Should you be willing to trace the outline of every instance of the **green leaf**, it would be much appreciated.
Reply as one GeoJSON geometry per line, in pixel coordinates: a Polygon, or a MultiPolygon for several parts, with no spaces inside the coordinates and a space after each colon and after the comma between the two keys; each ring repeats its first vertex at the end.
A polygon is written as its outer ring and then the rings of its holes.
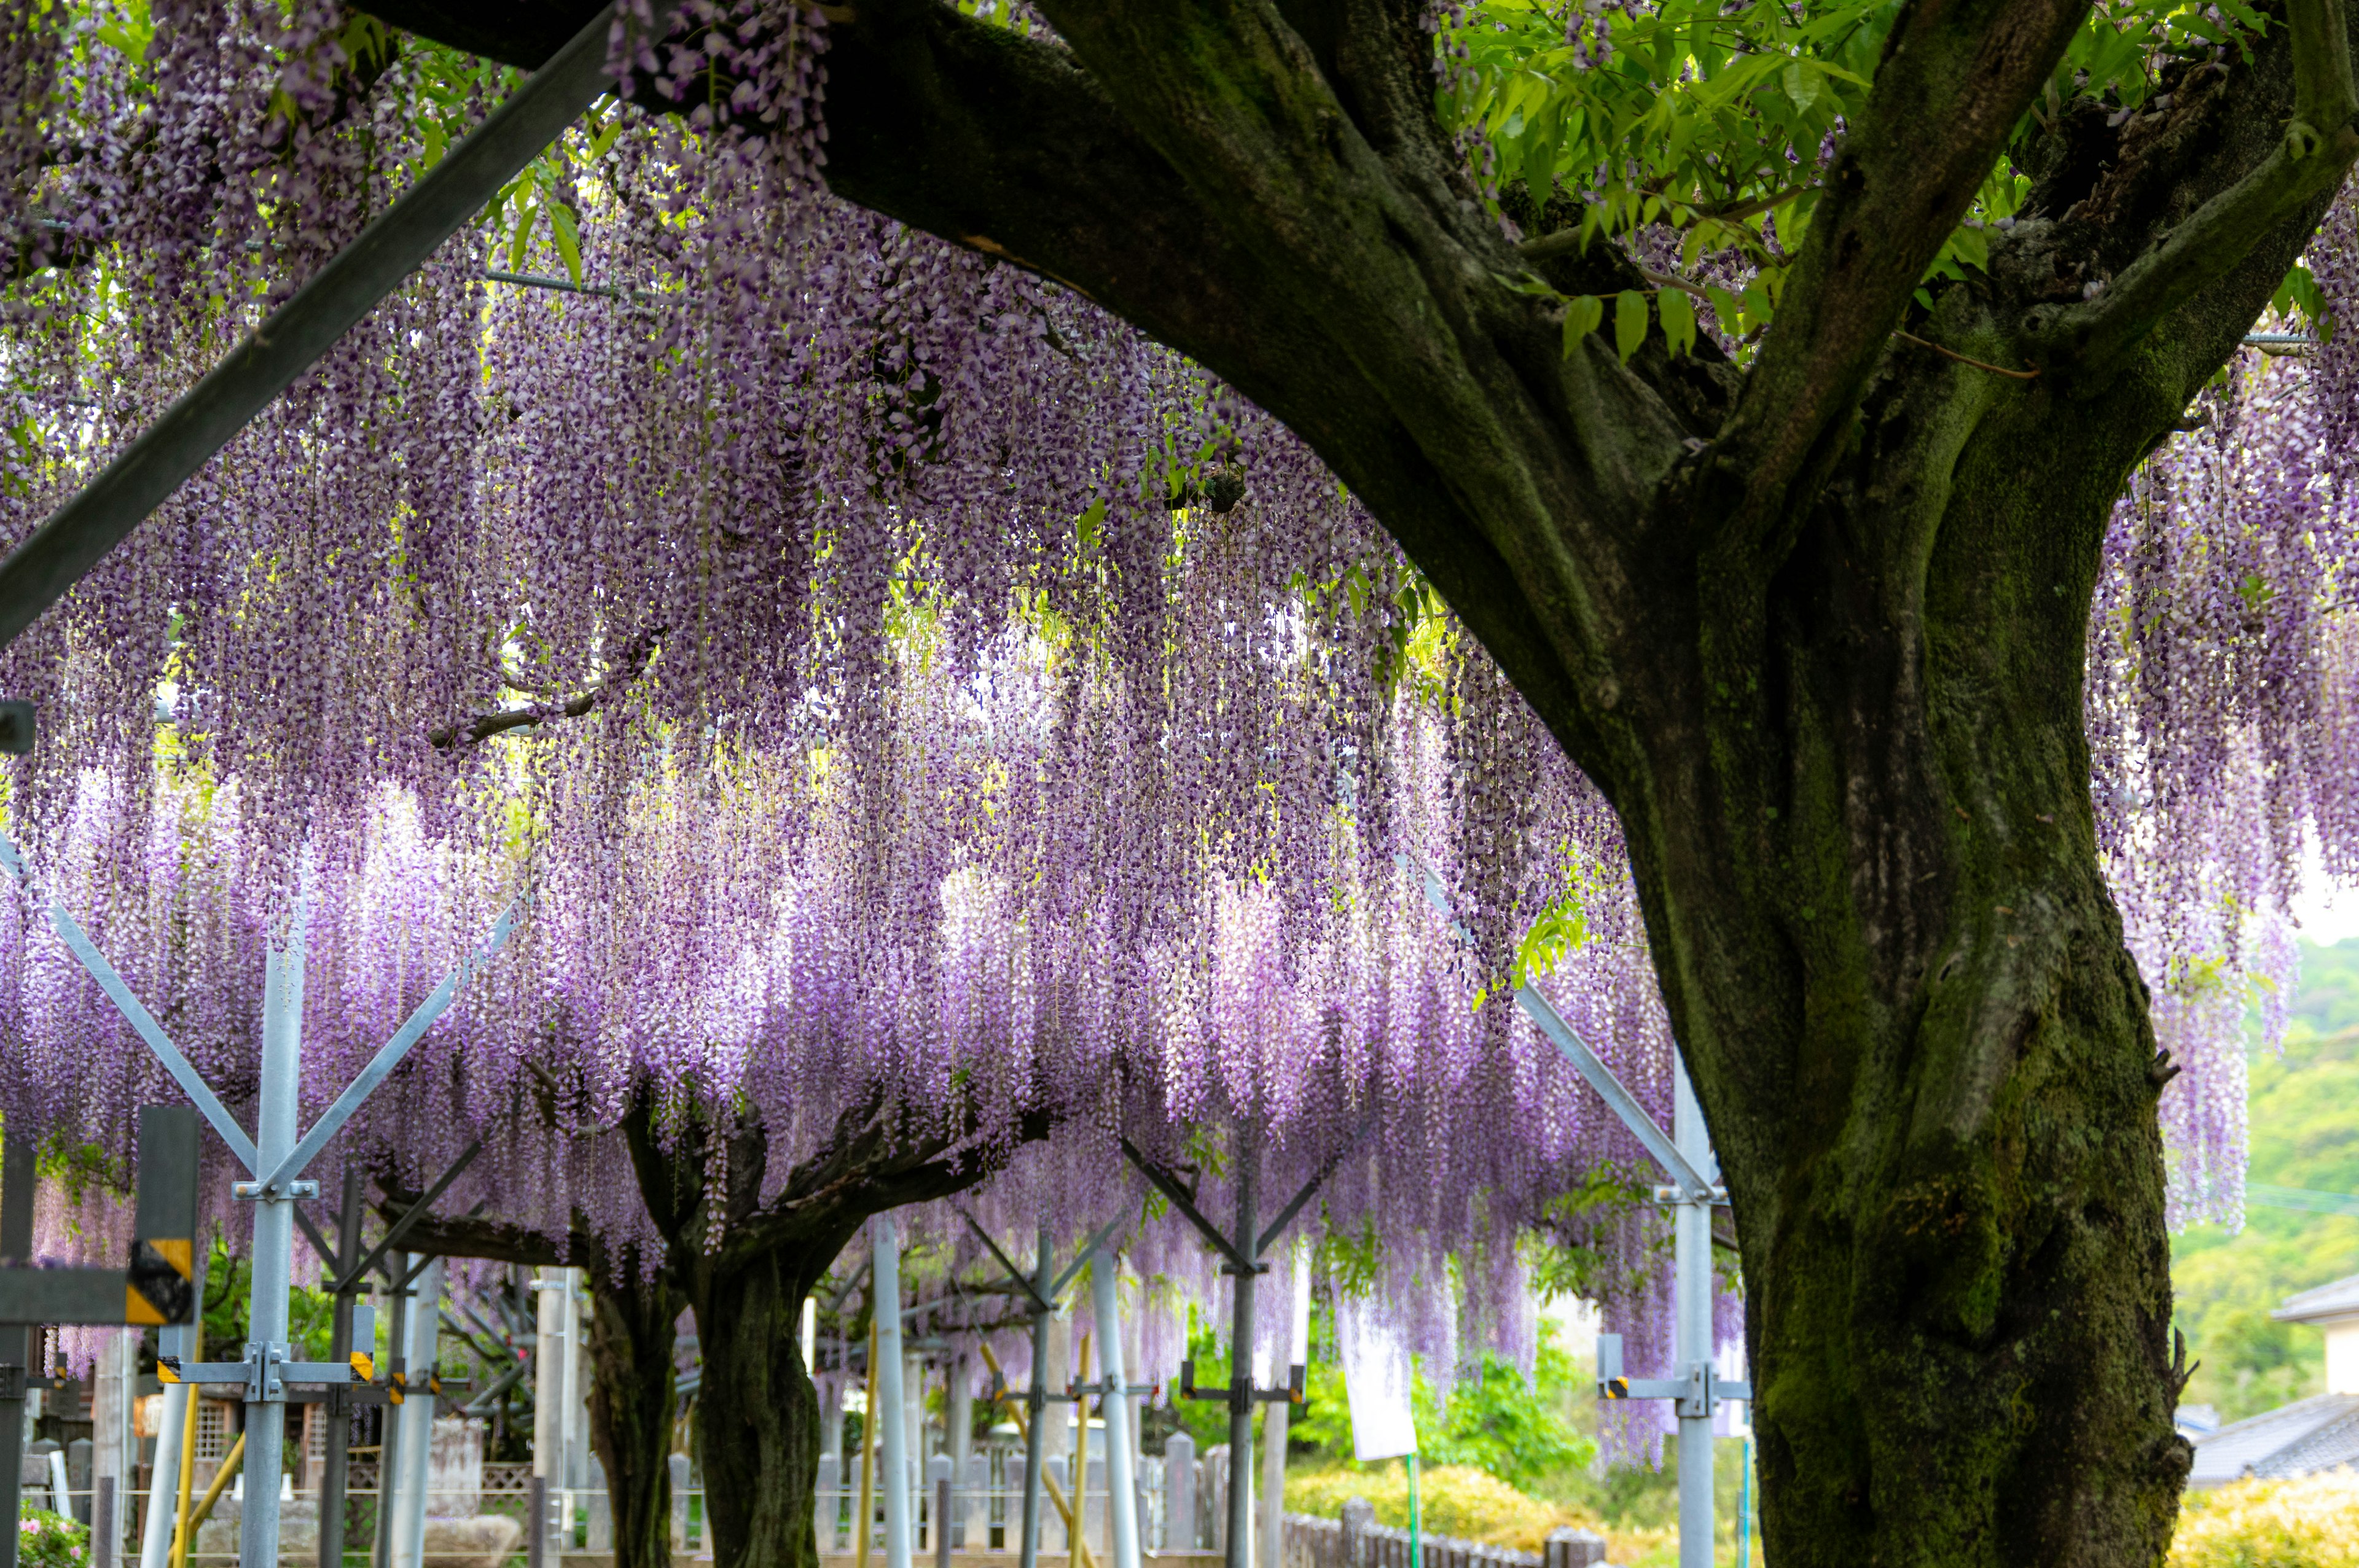
{"type": "Polygon", "coordinates": [[[537,203],[525,205],[519,214],[518,221],[510,241],[508,271],[521,271],[532,231],[538,216],[539,208],[537,203]]]}
{"type": "Polygon", "coordinates": [[[1799,59],[1788,63],[1780,76],[1780,85],[1798,114],[1807,110],[1819,95],[1819,81],[1815,74],[1805,70],[1799,59]]]}
{"type": "Polygon", "coordinates": [[[1747,283],[1743,292],[1743,299],[1746,313],[1756,322],[1765,324],[1775,319],[1775,306],[1770,292],[1763,278],[1757,276],[1747,283]]]}
{"type": "Polygon", "coordinates": [[[1570,358],[1580,340],[1597,329],[1602,323],[1603,312],[1603,301],[1598,297],[1586,295],[1569,298],[1566,303],[1566,316],[1563,335],[1563,354],[1570,358]]]}
{"type": "Polygon", "coordinates": [[[1976,228],[1960,227],[1950,238],[1949,248],[1962,265],[1970,265],[1980,271],[1987,271],[1988,254],[1988,243],[1985,232],[1976,228]]]}
{"type": "Polygon", "coordinates": [[[1639,290],[1625,290],[1618,297],[1615,312],[1614,328],[1617,352],[1625,363],[1643,343],[1648,325],[1647,294],[1639,290]]]}
{"type": "Polygon", "coordinates": [[[1743,323],[1743,306],[1736,297],[1723,287],[1707,285],[1706,295],[1717,319],[1720,330],[1733,335],[1741,335],[1745,329],[1743,323]]]}
{"type": "Polygon", "coordinates": [[[1675,355],[1686,353],[1691,350],[1696,340],[1697,329],[1692,297],[1683,290],[1666,287],[1657,296],[1657,305],[1670,351],[1675,355]]]}
{"type": "Polygon", "coordinates": [[[578,287],[582,284],[582,271],[580,255],[576,216],[569,206],[552,201],[546,205],[556,243],[568,270],[571,280],[578,287]]]}

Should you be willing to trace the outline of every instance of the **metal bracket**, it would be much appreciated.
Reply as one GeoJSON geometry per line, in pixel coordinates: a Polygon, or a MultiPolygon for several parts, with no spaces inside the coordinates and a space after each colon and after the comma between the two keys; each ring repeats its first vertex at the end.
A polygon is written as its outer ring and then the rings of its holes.
{"type": "Polygon", "coordinates": [[[26,1391],[25,1368],[13,1364],[0,1364],[0,1402],[12,1401],[21,1402],[25,1399],[26,1391]]]}
{"type": "Polygon", "coordinates": [[[262,1182],[243,1180],[234,1183],[233,1195],[236,1201],[288,1202],[316,1198],[320,1195],[320,1184],[315,1180],[299,1180],[286,1182],[276,1186],[262,1182]]]}
{"type": "Polygon", "coordinates": [[[1722,1184],[1714,1184],[1701,1194],[1692,1194],[1684,1188],[1673,1185],[1657,1185],[1651,1191],[1652,1201],[1658,1205],[1675,1206],[1680,1205],[1693,1203],[1713,1207],[1730,1207],[1730,1202],[1726,1187],[1722,1184]]]}
{"type": "Polygon", "coordinates": [[[1750,1401],[1754,1396],[1750,1381],[1720,1378],[1711,1362],[1691,1362],[1681,1376],[1670,1379],[1630,1379],[1622,1374],[1623,1340],[1619,1334],[1602,1334],[1597,1337],[1598,1394],[1602,1400],[1663,1399],[1675,1400],[1677,1416],[1688,1419],[1709,1419],[1721,1403],[1734,1400],[1750,1401]]]}
{"type": "Polygon", "coordinates": [[[1225,1402],[1234,1412],[1248,1409],[1252,1403],[1285,1403],[1298,1407],[1305,1404],[1306,1369],[1302,1364],[1290,1364],[1288,1384],[1270,1390],[1255,1390],[1249,1378],[1234,1378],[1217,1390],[1200,1390],[1196,1385],[1193,1357],[1182,1362],[1179,1396],[1186,1400],[1225,1402]]]}

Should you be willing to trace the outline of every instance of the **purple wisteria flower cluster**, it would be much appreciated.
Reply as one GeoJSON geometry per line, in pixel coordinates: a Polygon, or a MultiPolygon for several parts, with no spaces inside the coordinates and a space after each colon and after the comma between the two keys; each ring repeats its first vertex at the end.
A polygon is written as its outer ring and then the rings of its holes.
{"type": "MultiPolygon", "coordinates": [[[[614,1126],[644,1097],[669,1131],[758,1119],[777,1183],[853,1108],[879,1099],[917,1130],[955,1128],[1002,1167],[976,1210],[1015,1235],[1041,1214],[1139,1204],[1116,1134],[1172,1162],[1204,1163],[1208,1208],[1250,1157],[1270,1207],[1348,1146],[1311,1218],[1384,1235],[1383,1283],[1432,1355],[1529,1336],[1516,1246],[1549,1200],[1603,1164],[1638,1172],[1639,1149],[1508,1001],[1506,979],[1525,927],[1570,897],[1588,935],[1552,979],[1578,1028],[1667,1116],[1669,1043],[1612,815],[1364,513],[1292,436],[1203,373],[1058,287],[832,200],[818,181],[821,23],[798,7],[700,7],[696,19],[735,90],[668,120],[609,104],[530,176],[539,228],[457,239],[0,661],[0,687],[42,703],[42,747],[8,774],[8,822],[33,870],[0,925],[0,1109],[121,1165],[132,1106],[170,1093],[144,1046],[45,925],[49,900],[69,907],[233,1106],[251,1103],[264,952],[299,925],[309,950],[304,1098],[315,1114],[516,895],[529,920],[324,1159],[363,1158],[420,1180],[480,1132],[495,1136],[453,1197],[561,1234],[578,1213],[611,1239],[652,1238],[614,1126]],[[1423,897],[1429,870],[1445,883],[1470,945],[1423,897]],[[518,265],[581,290],[488,281],[518,265]],[[1024,1148],[1017,1129],[1047,1112],[1059,1130],[1024,1148]]],[[[438,105],[491,93],[448,59],[391,53],[332,4],[266,15],[204,3],[160,13],[154,39],[66,39],[91,151],[28,190],[85,248],[17,287],[7,366],[32,442],[7,453],[0,540],[17,539],[431,157],[438,105]],[[245,165],[204,162],[199,127],[246,118],[282,127],[245,165]]],[[[1206,1299],[1218,1288],[1194,1239],[1167,1227],[1132,1238],[1149,1273],[1206,1299]]],[[[675,45],[630,46],[639,85],[676,96],[701,70],[675,45]]],[[[103,1251],[120,1223],[92,1211],[71,1245],[103,1251]]]]}
{"type": "MultiPolygon", "coordinates": [[[[604,103],[174,497],[0,661],[0,692],[41,703],[42,744],[5,772],[6,821],[33,871],[0,917],[0,1111],[123,1167],[133,1106],[168,1092],[144,1046],[46,927],[48,900],[67,905],[232,1105],[251,1103],[264,951],[299,924],[310,947],[305,1104],[315,1114],[516,896],[532,900],[523,931],[331,1151],[424,1178],[479,1132],[497,1135],[451,1197],[561,1234],[577,1212],[612,1238],[651,1238],[614,1127],[641,1096],[671,1130],[758,1119],[777,1183],[853,1107],[877,1098],[915,1129],[959,1128],[997,1163],[975,1209],[1003,1233],[1139,1200],[1115,1138],[1201,1170],[1208,1213],[1249,1157],[1272,1204],[1348,1147],[1311,1217],[1338,1236],[1382,1235],[1375,1284],[1433,1357],[1530,1336],[1516,1238],[1598,1170],[1645,1179],[1640,1151],[1508,1002],[1520,943],[1544,912],[1582,933],[1542,979],[1572,1022],[1665,1120],[1671,1046],[1613,814],[1361,507],[1292,435],[1203,373],[1058,286],[833,200],[823,189],[824,20],[771,0],[698,0],[694,46],[618,34],[634,93],[705,96],[674,117],[604,103]],[[1430,868],[1473,936],[1464,942],[1421,895],[1430,868]]],[[[0,237],[18,259],[0,298],[0,546],[18,540],[387,202],[504,87],[482,63],[396,39],[330,0],[55,7],[0,36],[0,237]]],[[[2179,1218],[2239,1215],[2245,999],[2283,999],[2292,959],[2281,922],[2309,835],[2336,875],[2359,871],[2344,589],[2356,341],[2340,338],[2312,362],[2244,362],[2123,501],[2090,633],[2092,759],[2114,889],[2181,1074],[2162,1098],[2179,1218]]],[[[1656,1218],[1621,1215],[1595,1229],[1629,1286],[1609,1305],[1644,1373],[1666,1345],[1656,1218]]],[[[1202,1249],[1174,1224],[1142,1225],[1130,1255],[1166,1304],[1218,1293],[1202,1249]]],[[[2339,310],[2359,309],[2348,208],[2312,259],[2339,310]]],[[[43,1222],[63,1249],[115,1246],[121,1217],[92,1208],[43,1222]]]]}

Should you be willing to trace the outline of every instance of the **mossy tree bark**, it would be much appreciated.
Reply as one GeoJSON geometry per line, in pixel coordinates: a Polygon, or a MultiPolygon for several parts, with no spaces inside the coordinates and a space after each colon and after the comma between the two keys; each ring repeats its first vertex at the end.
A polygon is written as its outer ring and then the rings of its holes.
{"type": "MultiPolygon", "coordinates": [[[[990,1170],[962,1125],[911,1126],[891,1108],[868,1104],[843,1114],[828,1143],[794,1170],[767,1201],[761,1196],[767,1145],[758,1127],[730,1130],[721,1191],[707,1183],[710,1129],[662,1129],[642,1100],[624,1119],[644,1201],[669,1248],[669,1270],[695,1316],[703,1365],[698,1414],[708,1522],[716,1568],[816,1568],[815,1487],[821,1433],[817,1395],[799,1346],[802,1303],[871,1215],[948,1195],[980,1181],[990,1170]]],[[[1018,1123],[1017,1141],[1038,1138],[1048,1130],[1045,1117],[1018,1123]]]]}
{"type": "MultiPolygon", "coordinates": [[[[827,177],[839,195],[1074,287],[1219,373],[1307,438],[1401,543],[1622,816],[1664,992],[1728,1175],[1748,1292],[1770,1554],[1779,1563],[2151,1564],[2167,1541],[2188,1455],[2169,1419],[2182,1374],[2172,1348],[2155,1095],[2166,1074],[2098,861],[2081,709],[2085,623],[2108,510],[2127,474],[2236,347],[2357,155],[2341,0],[2285,0],[2251,53],[2167,71],[2168,106],[2121,123],[2091,100],[2046,114],[2027,152],[2037,189],[1982,276],[1915,300],[1923,275],[2086,16],[2086,0],[1964,0],[1901,9],[1865,111],[1848,129],[1772,328],[1742,373],[1708,350],[1673,359],[1657,332],[1626,365],[1595,337],[1561,354],[1562,307],[1527,286],[1536,274],[1569,296],[1645,287],[1625,261],[1554,235],[1511,246],[1481,207],[1432,112],[1431,46],[1417,0],[1038,0],[1059,42],[976,23],[939,0],[864,0],[830,26],[827,177]]],[[[593,7],[572,0],[368,0],[386,20],[519,63],[536,63],[593,7]]],[[[690,1299],[772,1322],[816,1270],[790,1260],[769,1281],[712,1266],[690,1299]]],[[[806,1217],[814,1259],[849,1228],[806,1217]]]]}
{"type": "Polygon", "coordinates": [[[677,1322],[685,1303],[667,1271],[658,1271],[648,1280],[598,1281],[592,1285],[589,1345],[594,1372],[588,1406],[591,1440],[606,1478],[613,1525],[615,1568],[669,1568],[670,1473],[677,1379],[674,1357],[677,1322]]]}
{"type": "MultiPolygon", "coordinates": [[[[591,1442],[606,1478],[616,1568],[669,1568],[669,1465],[677,1380],[673,1355],[676,1323],[684,1303],[676,1283],[660,1261],[650,1272],[636,1248],[614,1256],[579,1216],[564,1240],[468,1216],[421,1219],[408,1232],[412,1245],[423,1251],[538,1266],[582,1268],[592,1306],[588,1342],[592,1378],[588,1400],[591,1442]]],[[[387,1180],[380,1210],[389,1223],[406,1212],[419,1195],[387,1180]]]]}

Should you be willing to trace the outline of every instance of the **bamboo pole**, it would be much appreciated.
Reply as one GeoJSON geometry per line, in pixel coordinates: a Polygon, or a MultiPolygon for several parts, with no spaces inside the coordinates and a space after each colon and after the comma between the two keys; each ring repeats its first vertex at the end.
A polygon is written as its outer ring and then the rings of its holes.
{"type": "Polygon", "coordinates": [[[191,1531],[201,1528],[209,1518],[220,1497],[233,1480],[241,1464],[245,1446],[245,1434],[242,1432],[223,1459],[220,1468],[202,1498],[190,1516],[189,1528],[191,1531]]]}
{"type": "MultiPolygon", "coordinates": [[[[1075,1397],[1076,1430],[1075,1469],[1073,1479],[1075,1507],[1078,1521],[1071,1532],[1073,1563],[1080,1568],[1089,1568],[1093,1561],[1087,1540],[1087,1482],[1089,1405],[1085,1391],[1075,1397]]],[[[1085,1331],[1079,1345],[1079,1390],[1087,1390],[1091,1370],[1091,1338],[1085,1331]]]]}
{"type": "Polygon", "coordinates": [[[875,1373],[877,1352],[876,1326],[873,1311],[868,1340],[859,1494],[855,1527],[857,1530],[855,1552],[856,1568],[868,1568],[872,1527],[874,1461],[878,1427],[877,1379],[875,1373]]]}
{"type": "Polygon", "coordinates": [[[191,1496],[193,1489],[194,1441],[197,1430],[200,1401],[197,1389],[191,1385],[184,1407],[184,1425],[181,1436],[175,1535],[171,1556],[172,1568],[186,1568],[190,1548],[191,1496]]]}
{"type": "MultiPolygon", "coordinates": [[[[1007,1411],[1018,1429],[1018,1436],[1028,1440],[1028,1422],[1024,1409],[1006,1387],[1005,1375],[990,1345],[986,1341],[980,1347],[984,1361],[1002,1389],[996,1400],[1007,1411]]],[[[1047,1470],[1044,1463],[1041,1477],[1047,1495],[1066,1523],[1069,1541],[1081,1543],[1081,1551],[1076,1554],[1079,1563],[1087,1563],[1086,1546],[1076,1525],[1074,1511],[1052,1474],[1047,1470]]]]}

